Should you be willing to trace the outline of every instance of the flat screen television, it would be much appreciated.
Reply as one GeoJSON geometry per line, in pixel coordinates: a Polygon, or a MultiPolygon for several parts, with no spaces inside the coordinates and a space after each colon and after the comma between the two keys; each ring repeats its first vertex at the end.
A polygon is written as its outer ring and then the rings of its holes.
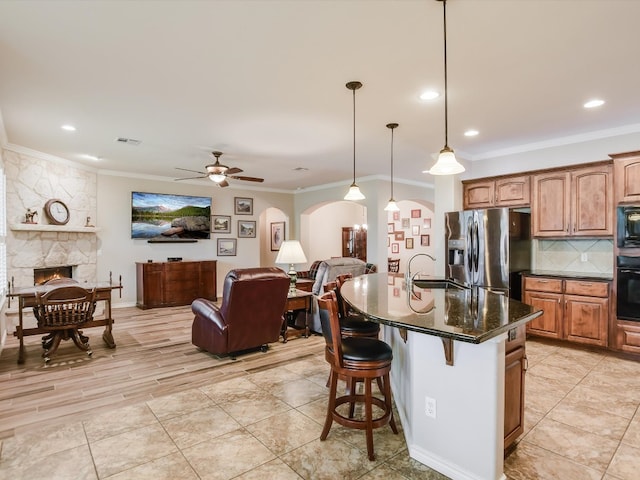
{"type": "Polygon", "coordinates": [[[141,192],[132,192],[131,207],[131,238],[164,241],[190,241],[210,238],[211,197],[192,196],[141,192]]]}

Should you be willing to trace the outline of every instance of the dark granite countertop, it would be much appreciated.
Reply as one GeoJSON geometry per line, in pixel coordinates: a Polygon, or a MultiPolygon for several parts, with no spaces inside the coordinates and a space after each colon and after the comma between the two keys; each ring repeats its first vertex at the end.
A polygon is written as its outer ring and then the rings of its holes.
{"type": "Polygon", "coordinates": [[[522,272],[522,275],[531,276],[557,277],[575,279],[590,280],[613,281],[613,273],[590,273],[576,272],[564,271],[542,270],[531,270],[522,272]]]}
{"type": "Polygon", "coordinates": [[[405,279],[396,274],[377,273],[360,276],[346,282],[341,289],[342,296],[353,308],[364,314],[372,321],[391,326],[470,343],[481,343],[526,323],[541,315],[542,311],[520,302],[482,288],[472,289],[447,285],[444,279],[430,278],[441,283],[425,286],[418,280],[412,286],[408,295],[405,279]]]}

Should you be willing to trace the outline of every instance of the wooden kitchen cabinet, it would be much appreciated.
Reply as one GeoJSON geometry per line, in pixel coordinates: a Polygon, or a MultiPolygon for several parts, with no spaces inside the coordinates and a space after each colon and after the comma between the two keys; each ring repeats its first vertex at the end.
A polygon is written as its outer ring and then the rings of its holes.
{"type": "Polygon", "coordinates": [[[142,309],[171,306],[188,305],[196,298],[206,298],[213,301],[217,301],[216,268],[216,261],[186,261],[164,262],[136,262],[136,286],[137,298],[136,305],[142,309]]]}
{"type": "Polygon", "coordinates": [[[504,447],[506,451],[515,442],[518,437],[524,433],[524,413],[526,358],[525,351],[525,341],[526,337],[525,326],[521,326],[514,330],[514,335],[510,334],[505,345],[505,388],[504,447]]]}
{"type": "Polygon", "coordinates": [[[571,279],[531,277],[525,277],[524,284],[524,302],[543,310],[543,315],[535,319],[527,324],[527,333],[547,337],[566,340],[576,343],[595,345],[606,347],[608,342],[609,308],[609,282],[571,279]]]}
{"type": "Polygon", "coordinates": [[[613,181],[612,168],[610,163],[578,169],[554,171],[532,175],[532,221],[533,237],[568,237],[585,236],[590,237],[613,236],[614,217],[613,198],[613,181]]]}
{"type": "Polygon", "coordinates": [[[640,152],[631,152],[630,154],[610,155],[614,160],[614,171],[616,196],[617,202],[622,203],[640,202],[640,152]]]}
{"type": "Polygon", "coordinates": [[[543,310],[543,315],[527,323],[527,333],[530,333],[551,338],[561,339],[563,335],[562,326],[562,294],[525,290],[523,298],[525,303],[533,306],[537,309],[543,310]]]}
{"type": "Polygon", "coordinates": [[[467,181],[463,182],[463,207],[466,209],[500,207],[530,206],[530,178],[527,174],[507,177],[487,180],[467,181]]]}

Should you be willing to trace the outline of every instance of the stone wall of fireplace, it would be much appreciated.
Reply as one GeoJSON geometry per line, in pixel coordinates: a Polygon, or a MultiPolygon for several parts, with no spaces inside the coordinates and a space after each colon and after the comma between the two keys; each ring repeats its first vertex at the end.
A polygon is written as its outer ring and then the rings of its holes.
{"type": "Polygon", "coordinates": [[[75,164],[40,153],[7,148],[3,152],[7,189],[7,218],[8,222],[7,251],[7,278],[17,287],[32,286],[34,282],[33,268],[55,267],[65,265],[73,265],[73,277],[80,282],[97,280],[97,251],[98,239],[94,229],[85,228],[88,220],[94,225],[97,212],[96,201],[97,176],[95,171],[81,169],[75,164]],[[63,227],[50,225],[43,211],[44,204],[51,198],[61,199],[70,209],[70,221],[63,227]],[[29,230],[23,230],[27,208],[37,212],[37,226],[29,225],[29,230]]]}

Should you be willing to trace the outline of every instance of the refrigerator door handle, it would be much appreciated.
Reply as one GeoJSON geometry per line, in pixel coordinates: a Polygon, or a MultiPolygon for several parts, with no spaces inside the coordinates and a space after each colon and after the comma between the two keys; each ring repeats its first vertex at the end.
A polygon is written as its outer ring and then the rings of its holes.
{"type": "Polygon", "coordinates": [[[478,273],[479,255],[480,255],[479,248],[479,241],[478,234],[479,236],[478,222],[475,218],[473,226],[474,250],[473,254],[474,258],[473,263],[474,279],[473,283],[476,284],[478,279],[477,278],[478,273]]]}

